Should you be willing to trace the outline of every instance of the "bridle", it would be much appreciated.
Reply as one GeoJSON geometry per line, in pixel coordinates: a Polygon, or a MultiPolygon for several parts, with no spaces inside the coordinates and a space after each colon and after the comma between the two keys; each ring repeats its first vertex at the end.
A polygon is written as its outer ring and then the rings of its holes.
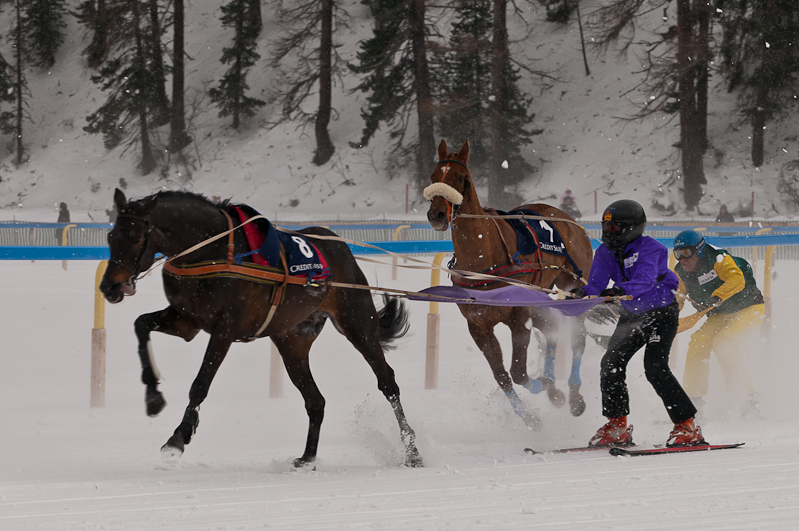
{"type": "Polygon", "coordinates": [[[107,263],[113,264],[129,272],[131,275],[128,281],[134,289],[136,283],[146,272],[142,273],[142,266],[143,260],[148,250],[151,246],[150,234],[154,231],[160,236],[163,242],[167,241],[165,236],[161,230],[153,225],[148,217],[139,216],[134,214],[126,214],[120,213],[116,219],[129,219],[145,223],[146,229],[145,233],[142,239],[144,240],[141,251],[133,268],[129,267],[120,261],[112,258],[107,263]]]}
{"type": "Polygon", "coordinates": [[[447,222],[452,222],[456,217],[465,197],[471,186],[471,173],[466,163],[455,159],[448,158],[437,161],[436,167],[442,164],[448,164],[443,170],[441,181],[425,188],[424,195],[429,201],[436,197],[441,197],[445,200],[447,207],[447,222]],[[463,193],[459,192],[449,185],[442,183],[449,169],[449,164],[456,164],[462,166],[466,171],[463,193]],[[460,202],[453,199],[456,195],[460,197],[460,202]]]}

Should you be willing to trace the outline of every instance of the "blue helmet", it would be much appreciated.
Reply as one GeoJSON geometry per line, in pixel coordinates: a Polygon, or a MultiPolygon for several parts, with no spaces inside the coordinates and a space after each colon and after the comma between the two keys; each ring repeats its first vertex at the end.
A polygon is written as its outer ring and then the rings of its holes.
{"type": "Polygon", "coordinates": [[[698,254],[700,257],[704,257],[704,252],[703,250],[705,243],[704,237],[698,232],[694,230],[686,230],[679,233],[675,238],[673,244],[674,254],[677,259],[683,258],[687,258],[694,254],[698,254]]]}

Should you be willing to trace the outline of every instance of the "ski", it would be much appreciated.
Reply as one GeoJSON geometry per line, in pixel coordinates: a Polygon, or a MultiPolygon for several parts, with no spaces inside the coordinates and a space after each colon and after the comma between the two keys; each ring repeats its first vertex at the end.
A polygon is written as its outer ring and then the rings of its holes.
{"type": "Polygon", "coordinates": [[[636,445],[632,444],[631,445],[621,446],[606,445],[600,446],[587,446],[567,448],[563,448],[543,451],[534,449],[529,447],[524,449],[525,452],[535,455],[539,455],[551,453],[561,453],[584,452],[588,452],[600,450],[608,450],[625,448],[629,448],[636,445]]]}
{"type": "Polygon", "coordinates": [[[736,443],[732,444],[708,444],[692,446],[660,447],[637,449],[629,449],[617,447],[608,449],[610,454],[616,456],[633,456],[656,455],[672,453],[678,453],[717,450],[736,448],[743,446],[746,443],[736,443]]]}

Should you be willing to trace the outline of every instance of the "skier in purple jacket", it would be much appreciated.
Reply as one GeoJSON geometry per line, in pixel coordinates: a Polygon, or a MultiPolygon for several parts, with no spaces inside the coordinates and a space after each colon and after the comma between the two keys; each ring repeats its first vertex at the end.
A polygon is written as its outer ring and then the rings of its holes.
{"type": "Polygon", "coordinates": [[[668,268],[668,249],[653,238],[643,235],[646,224],[645,212],[641,205],[631,200],[619,200],[605,208],[602,219],[602,244],[596,251],[587,286],[572,291],[574,297],[595,296],[631,296],[630,300],[621,300],[621,315],[601,364],[600,382],[602,395],[603,415],[610,420],[589,441],[589,446],[632,446],[632,425],[626,425],[629,412],[629,397],[626,381],[626,368],[633,355],[645,346],[644,363],[645,375],[662,401],[675,426],[667,441],[667,446],[685,446],[705,444],[700,427],[693,422],[697,410],[670,369],[668,363],[670,349],[678,328],[679,310],[673,291],[677,289],[679,281],[675,273],[668,268]],[[612,279],[613,287],[607,287],[612,279]]]}

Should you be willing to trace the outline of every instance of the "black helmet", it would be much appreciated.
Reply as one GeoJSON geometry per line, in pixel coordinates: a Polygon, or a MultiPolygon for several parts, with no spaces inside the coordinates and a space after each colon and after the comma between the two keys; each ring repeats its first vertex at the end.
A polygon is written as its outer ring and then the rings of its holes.
{"type": "Polygon", "coordinates": [[[605,209],[602,218],[602,241],[607,248],[614,251],[623,251],[627,245],[642,235],[646,226],[646,217],[643,207],[635,201],[626,199],[614,202],[605,209]]]}

